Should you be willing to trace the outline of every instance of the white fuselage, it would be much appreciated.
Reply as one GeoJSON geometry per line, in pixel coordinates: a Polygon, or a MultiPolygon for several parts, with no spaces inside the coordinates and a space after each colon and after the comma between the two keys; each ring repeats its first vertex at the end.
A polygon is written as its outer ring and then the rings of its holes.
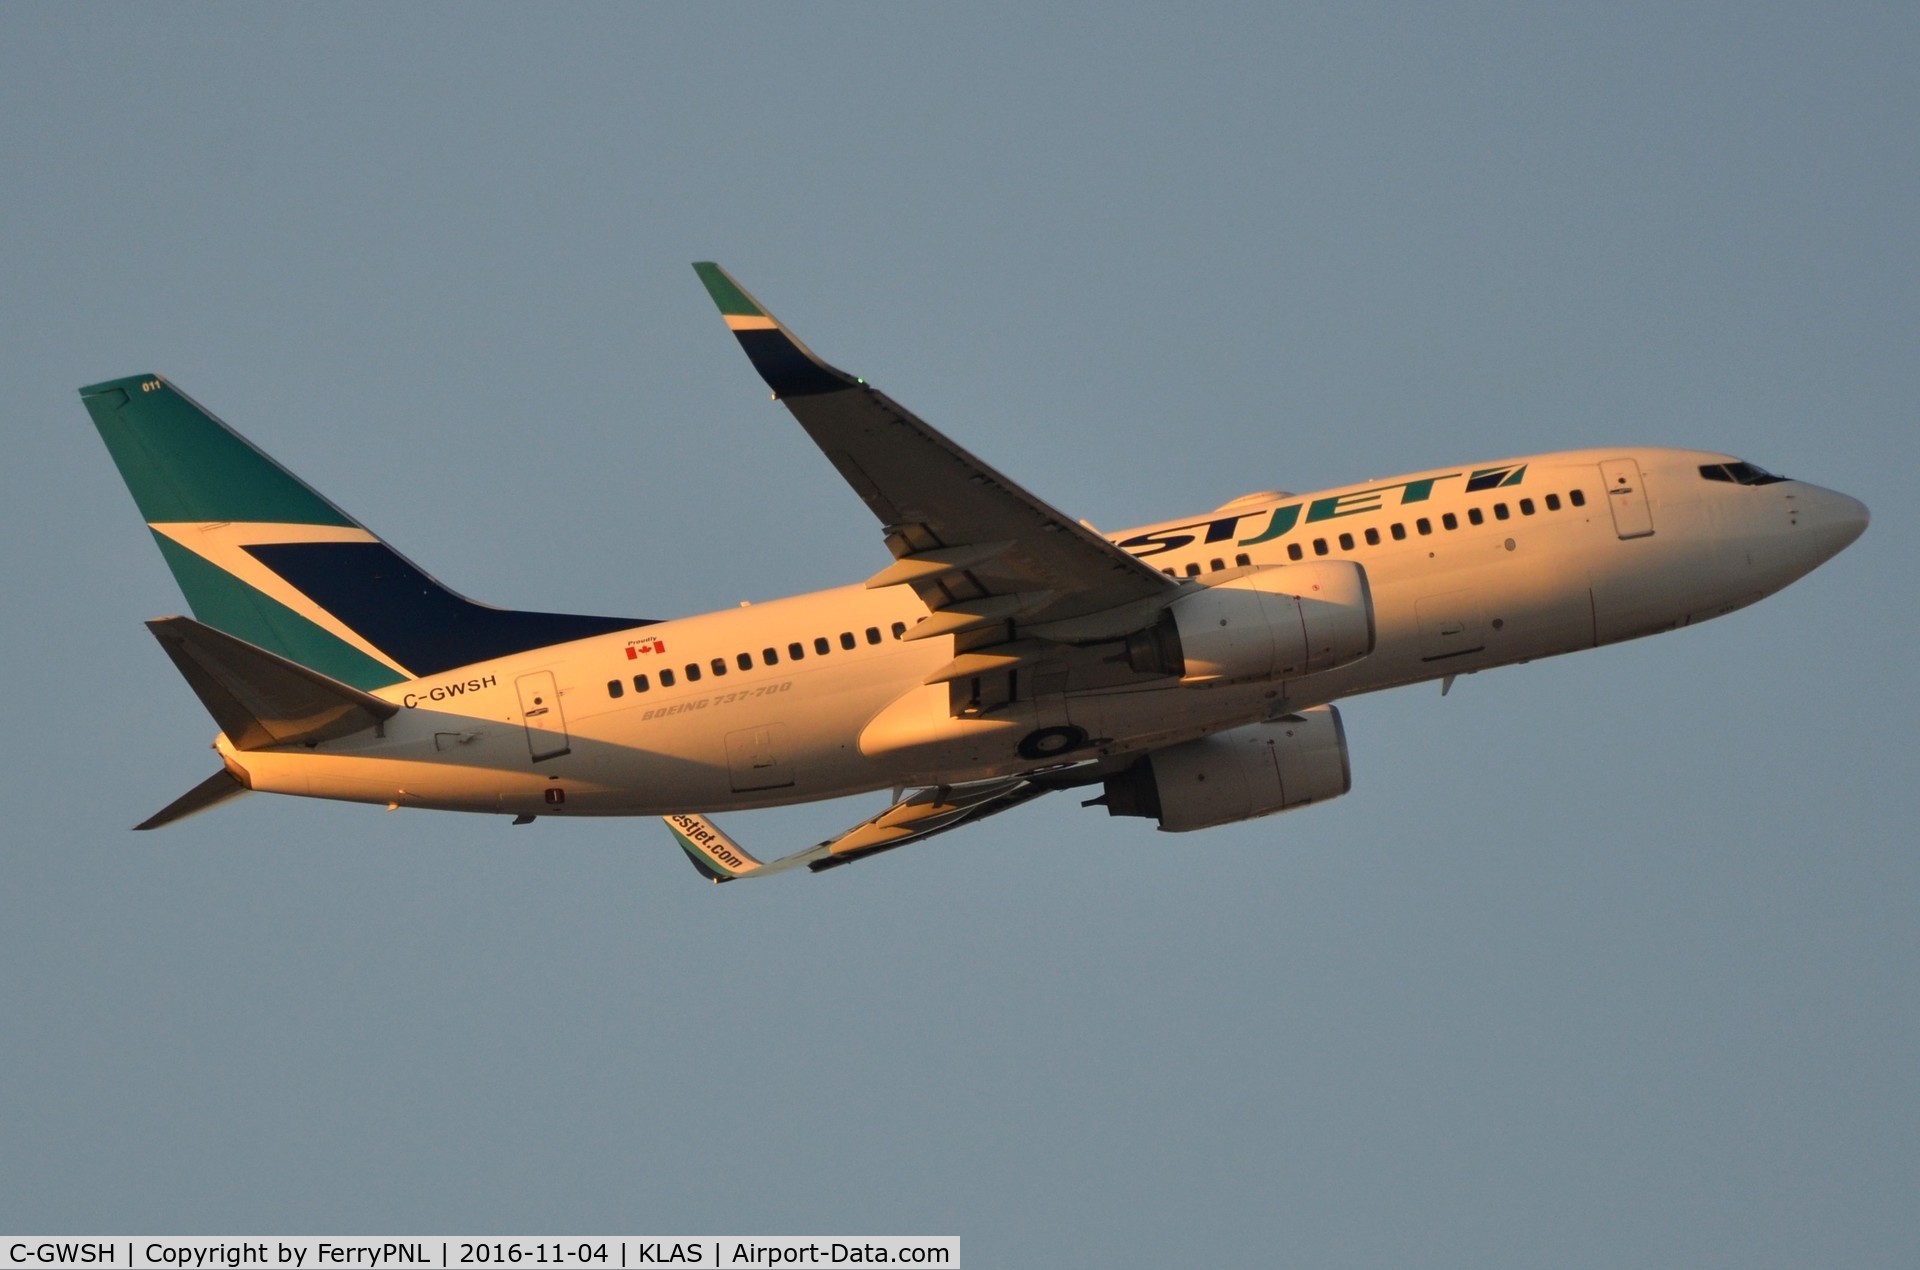
{"type": "Polygon", "coordinates": [[[1720,616],[1788,585],[1849,543],[1865,524],[1865,510],[1847,496],[1792,480],[1750,486],[1701,478],[1700,465],[1729,462],[1727,455],[1669,449],[1572,451],[1435,471],[1301,496],[1255,495],[1204,515],[1110,536],[1143,561],[1199,587],[1253,570],[1328,557],[1363,566],[1374,603],[1375,651],[1347,666],[1290,680],[1221,686],[1063,678],[978,719],[948,721],[947,686],[921,684],[954,657],[954,638],[899,639],[929,612],[908,586],[838,588],[547,647],[380,690],[403,709],[380,730],[316,746],[236,752],[223,735],[216,745],[253,789],[396,805],[517,814],[630,815],[770,806],[906,785],[958,783],[1046,765],[1016,757],[1012,741],[1038,726],[1069,721],[1097,741],[1085,757],[1161,746],[1351,695],[1594,647],[1720,616]],[[889,739],[944,728],[937,739],[910,745],[889,739]]]}

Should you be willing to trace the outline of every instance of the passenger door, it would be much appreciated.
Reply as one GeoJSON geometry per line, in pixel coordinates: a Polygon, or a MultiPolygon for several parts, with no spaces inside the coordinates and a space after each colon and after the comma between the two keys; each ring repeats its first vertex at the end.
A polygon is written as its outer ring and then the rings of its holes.
{"type": "Polygon", "coordinates": [[[1621,540],[1653,535],[1654,526],[1640,471],[1636,461],[1629,457],[1601,462],[1600,467],[1617,535],[1621,540]]]}
{"type": "Polygon", "coordinates": [[[516,683],[526,733],[532,759],[536,762],[570,753],[570,742],[561,706],[560,695],[554,675],[548,670],[518,676],[516,683]]]}

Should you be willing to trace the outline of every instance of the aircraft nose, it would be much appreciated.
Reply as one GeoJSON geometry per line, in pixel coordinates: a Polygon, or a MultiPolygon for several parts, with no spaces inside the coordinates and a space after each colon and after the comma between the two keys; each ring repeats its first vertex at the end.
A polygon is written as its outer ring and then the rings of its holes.
{"type": "Polygon", "coordinates": [[[1807,500],[1808,526],[1821,545],[1823,557],[1830,558],[1862,536],[1870,521],[1870,511],[1861,501],[1836,491],[1813,487],[1814,498],[1807,500]]]}

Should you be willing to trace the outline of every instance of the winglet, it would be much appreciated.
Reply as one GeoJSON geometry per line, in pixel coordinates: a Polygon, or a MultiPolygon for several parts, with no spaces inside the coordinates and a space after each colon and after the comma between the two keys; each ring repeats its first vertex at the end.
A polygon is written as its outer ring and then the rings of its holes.
{"type": "Polygon", "coordinates": [[[715,262],[697,262],[692,266],[749,358],[777,398],[834,392],[858,386],[860,381],[822,361],[715,262]]]}
{"type": "Polygon", "coordinates": [[[699,872],[714,882],[719,883],[748,875],[761,869],[763,864],[729,838],[703,815],[681,813],[666,816],[662,819],[699,872]]]}
{"type": "Polygon", "coordinates": [[[1022,776],[996,778],[963,786],[941,786],[917,790],[842,834],[799,851],[764,862],[748,853],[703,815],[673,814],[662,818],[700,874],[717,883],[750,876],[769,876],[804,867],[817,873],[907,845],[1010,808],[1055,789],[1086,781],[1065,779],[1065,771],[1055,771],[1051,780],[1022,776]]]}

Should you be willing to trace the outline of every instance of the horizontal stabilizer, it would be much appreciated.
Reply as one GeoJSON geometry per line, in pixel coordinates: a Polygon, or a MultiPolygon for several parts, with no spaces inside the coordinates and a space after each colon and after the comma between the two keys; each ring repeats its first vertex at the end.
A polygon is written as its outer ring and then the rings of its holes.
{"type": "Polygon", "coordinates": [[[134,828],[138,830],[152,830],[196,814],[221,803],[251,792],[226,769],[222,769],[134,828]]]}
{"type": "Polygon", "coordinates": [[[245,750],[332,740],[373,728],[397,713],[400,707],[189,618],[171,617],[147,622],[148,627],[236,749],[245,750]]]}

